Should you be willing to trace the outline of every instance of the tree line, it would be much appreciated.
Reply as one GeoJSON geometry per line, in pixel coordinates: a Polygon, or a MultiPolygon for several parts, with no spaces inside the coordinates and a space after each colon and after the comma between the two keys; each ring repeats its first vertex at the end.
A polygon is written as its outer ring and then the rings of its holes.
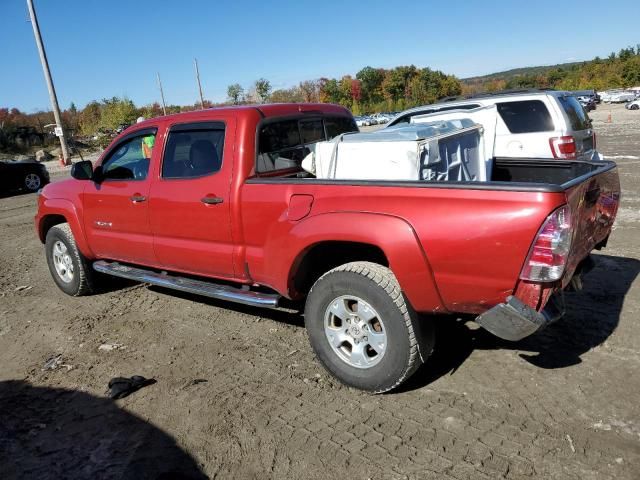
{"type": "Polygon", "coordinates": [[[316,102],[340,104],[348,108],[355,114],[400,110],[422,104],[429,103],[444,97],[458,95],[462,92],[461,81],[454,76],[428,68],[420,69],[413,65],[396,67],[392,69],[375,68],[366,66],[354,75],[345,75],[339,79],[323,77],[318,79],[303,81],[290,88],[271,90],[271,84],[266,79],[260,79],[253,84],[245,96],[245,89],[239,84],[228,85],[227,99],[230,104],[265,102],[279,103],[316,102]]]}
{"type": "MultiPolygon", "coordinates": [[[[494,75],[461,81],[454,76],[428,68],[419,68],[413,65],[385,69],[366,66],[354,75],[345,75],[340,78],[323,78],[303,81],[289,88],[273,89],[269,79],[260,78],[247,87],[235,83],[228,86],[226,102],[214,103],[205,99],[205,107],[259,103],[321,102],[339,104],[349,108],[355,115],[383,111],[397,111],[419,105],[431,103],[444,97],[515,88],[553,88],[567,90],[622,88],[640,85],[640,45],[624,48],[604,59],[596,57],[591,61],[565,66],[558,66],[503,78],[494,75]]],[[[122,124],[131,124],[140,116],[150,118],[164,114],[158,102],[139,107],[127,98],[113,97],[92,101],[80,110],[72,103],[62,114],[63,123],[72,135],[86,135],[112,131],[122,124]]],[[[29,128],[44,134],[46,125],[54,122],[51,112],[42,111],[28,114],[16,108],[0,108],[0,139],[19,129],[29,128]]],[[[201,109],[200,101],[190,105],[167,105],[166,114],[201,109]]]]}
{"type": "Polygon", "coordinates": [[[613,88],[625,88],[640,86],[640,44],[635,47],[622,48],[618,53],[613,52],[606,58],[595,57],[593,60],[567,66],[558,66],[534,73],[517,75],[504,78],[494,75],[484,79],[482,77],[463,81],[463,93],[466,94],[507,89],[534,88],[553,88],[561,90],[593,90],[600,91],[613,88]]]}

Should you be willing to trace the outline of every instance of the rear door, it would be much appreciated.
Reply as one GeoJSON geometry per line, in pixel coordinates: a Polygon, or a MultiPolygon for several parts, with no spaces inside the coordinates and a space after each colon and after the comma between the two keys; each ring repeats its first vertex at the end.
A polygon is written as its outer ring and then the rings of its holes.
{"type": "Polygon", "coordinates": [[[233,244],[230,225],[231,181],[233,170],[235,131],[235,119],[230,118],[219,121],[195,122],[170,125],[167,133],[159,172],[151,187],[150,196],[150,223],[154,238],[153,246],[160,265],[167,269],[214,277],[233,278],[233,244]]]}
{"type": "Polygon", "coordinates": [[[92,249],[98,257],[151,265],[155,263],[149,220],[148,201],[150,182],[148,173],[151,161],[157,161],[157,149],[145,150],[142,145],[146,141],[153,146],[157,129],[151,128],[133,132],[122,139],[106,153],[100,165],[102,172],[100,182],[87,182],[83,194],[83,207],[85,231],[92,249]]]}
{"type": "Polygon", "coordinates": [[[568,127],[566,134],[574,137],[576,148],[576,156],[578,160],[590,160],[595,150],[594,139],[594,134],[588,114],[575,96],[567,95],[563,95],[557,97],[568,127]]]}

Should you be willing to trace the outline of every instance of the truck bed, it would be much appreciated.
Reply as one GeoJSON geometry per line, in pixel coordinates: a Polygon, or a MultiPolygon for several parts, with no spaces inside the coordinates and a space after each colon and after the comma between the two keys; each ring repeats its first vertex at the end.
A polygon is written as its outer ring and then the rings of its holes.
{"type": "Polygon", "coordinates": [[[590,177],[614,169],[617,165],[612,161],[604,161],[592,162],[537,159],[533,158],[529,159],[495,158],[493,164],[491,180],[483,182],[473,181],[397,181],[342,179],[317,179],[306,172],[294,171],[285,172],[280,175],[255,177],[248,179],[246,183],[299,183],[321,185],[345,185],[364,186],[368,185],[385,186],[400,186],[430,188],[460,188],[498,190],[531,191],[561,192],[583,182],[590,177]]]}

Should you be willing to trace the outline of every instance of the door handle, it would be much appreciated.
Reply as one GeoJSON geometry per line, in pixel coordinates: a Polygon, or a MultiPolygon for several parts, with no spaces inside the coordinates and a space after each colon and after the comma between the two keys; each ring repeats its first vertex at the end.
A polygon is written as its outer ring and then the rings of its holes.
{"type": "Polygon", "coordinates": [[[206,196],[201,199],[202,203],[210,205],[215,205],[223,203],[224,199],[220,197],[206,196]]]}
{"type": "Polygon", "coordinates": [[[130,199],[133,203],[138,203],[146,201],[146,197],[138,194],[135,194],[131,196],[130,199]]]}

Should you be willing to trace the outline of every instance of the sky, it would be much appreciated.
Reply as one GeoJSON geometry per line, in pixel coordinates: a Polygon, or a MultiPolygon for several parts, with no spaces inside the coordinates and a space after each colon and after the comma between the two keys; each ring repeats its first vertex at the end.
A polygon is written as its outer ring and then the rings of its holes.
{"type": "MultiPolygon", "coordinates": [[[[582,1],[459,1],[299,0],[202,0],[34,0],[60,105],[64,110],[73,102],[80,108],[95,99],[124,95],[140,106],[160,100],[155,73],[160,72],[167,104],[193,104],[199,99],[192,60],[197,57],[205,98],[215,102],[225,101],[227,86],[236,82],[247,88],[259,77],[269,79],[274,89],[291,87],[300,81],[355,73],[366,65],[387,68],[408,64],[440,70],[462,78],[520,67],[588,60],[640,42],[639,22],[629,21],[637,15],[637,0],[582,1]]],[[[0,0],[0,107],[16,107],[26,112],[51,109],[25,0],[0,0]]]]}

